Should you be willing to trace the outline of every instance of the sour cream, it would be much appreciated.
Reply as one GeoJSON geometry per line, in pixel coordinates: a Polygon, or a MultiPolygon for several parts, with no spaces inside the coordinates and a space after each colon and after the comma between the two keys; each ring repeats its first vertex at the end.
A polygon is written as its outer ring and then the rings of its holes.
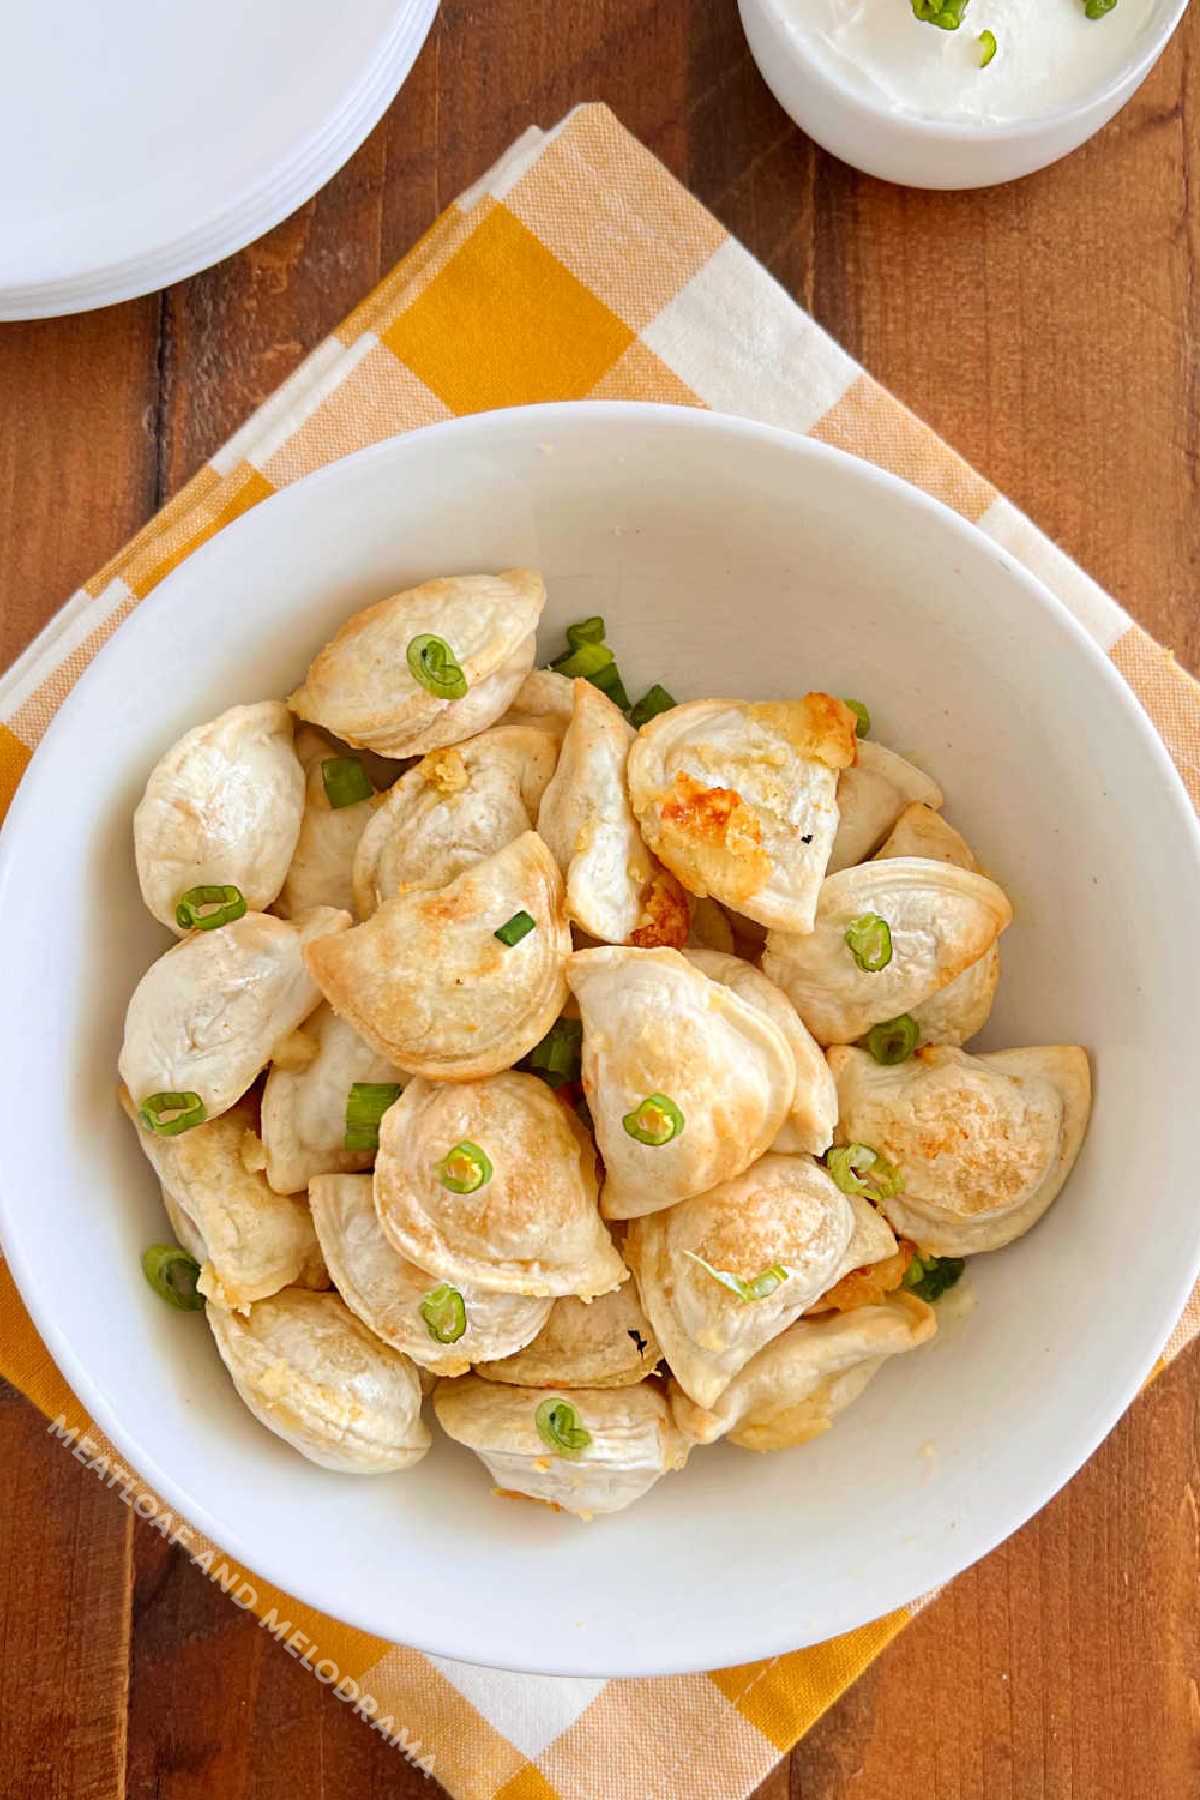
{"type": "Polygon", "coordinates": [[[909,0],[787,0],[788,23],[810,50],[816,48],[833,66],[838,76],[878,107],[936,120],[998,124],[1027,120],[1095,93],[1128,65],[1159,0],[1118,0],[1114,9],[1097,20],[1087,19],[1083,0],[969,0],[958,30],[946,31],[916,18],[909,0]],[[986,67],[981,66],[981,33],[993,33],[997,50],[986,67]]]}

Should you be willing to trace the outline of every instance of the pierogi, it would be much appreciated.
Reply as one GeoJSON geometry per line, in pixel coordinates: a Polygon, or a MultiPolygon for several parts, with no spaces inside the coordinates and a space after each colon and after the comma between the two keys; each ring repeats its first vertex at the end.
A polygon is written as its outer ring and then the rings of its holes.
{"type": "Polygon", "coordinates": [[[462,745],[432,751],[395,783],[364,829],[353,863],[353,903],[359,920],[370,918],[383,900],[416,888],[442,889],[460,873],[491,856],[533,827],[543,792],[555,770],[558,743],[551,733],[535,727],[497,726],[462,745]]]}
{"type": "Polygon", "coordinates": [[[443,888],[399,894],[386,901],[365,922],[344,933],[336,953],[332,939],[311,945],[306,964],[329,1003],[367,1042],[406,1071],[444,1080],[469,1080],[510,1067],[537,1044],[557,1018],[566,997],[565,961],[571,950],[570,931],[563,908],[563,884],[556,862],[536,834],[528,831],[495,854],[463,872],[443,888]],[[506,943],[499,933],[523,916],[533,924],[517,942],[506,943]]]}
{"type": "Polygon", "coordinates": [[[533,1075],[511,1071],[469,1083],[439,1083],[416,1078],[382,1118],[375,1176],[375,1200],[380,1224],[391,1245],[411,1262],[457,1284],[463,1280],[490,1292],[556,1297],[572,1293],[586,1299],[608,1292],[626,1278],[626,1269],[598,1213],[596,1160],[591,1138],[573,1112],[533,1075]]]}
{"type": "Polygon", "coordinates": [[[524,1348],[498,1361],[477,1360],[478,1371],[489,1379],[521,1386],[600,1388],[625,1386],[641,1381],[654,1372],[662,1351],[640,1304],[635,1284],[631,1281],[588,1303],[571,1295],[556,1300],[537,1336],[524,1348]]]}
{"type": "Polygon", "coordinates": [[[417,755],[470,738],[498,720],[511,703],[533,666],[536,629],[546,598],[541,576],[530,570],[512,569],[497,575],[481,574],[439,578],[392,596],[352,616],[313,661],[301,686],[287,700],[293,712],[353,745],[395,758],[417,755]]]}
{"type": "Polygon", "coordinates": [[[1087,1052],[1076,1046],[1032,1047],[974,1056],[953,1047],[920,1048],[910,1060],[893,1067],[879,1066],[865,1051],[839,1046],[828,1052],[839,1092],[838,1144],[865,1144],[897,1172],[898,1190],[878,1201],[893,1228],[936,1256],[962,1256],[999,1248],[1030,1230],[1058,1195],[1079,1153],[1090,1112],[1091,1084],[1087,1052]]]}
{"type": "Polygon", "coordinates": [[[405,1074],[365,1042],[351,1026],[323,1003],[286,1043],[287,1061],[273,1062],[264,1087],[261,1106],[261,1134],[266,1156],[266,1179],[280,1194],[304,1191],[316,1175],[368,1170],[374,1162],[373,1150],[346,1150],[347,1102],[354,1084],[404,1084],[405,1074]]]}
{"type": "Polygon", "coordinates": [[[558,861],[566,883],[566,911],[571,922],[600,943],[680,947],[688,941],[690,922],[688,902],[678,882],[648,851],[630,805],[626,776],[628,753],[637,736],[617,706],[587,680],[574,682],[573,709],[556,771],[541,800],[537,830],[558,861]]]}
{"type": "Polygon", "coordinates": [[[281,701],[233,707],[216,719],[185,734],[155,765],[133,819],[135,858],[143,899],[154,917],[180,935],[189,928],[176,916],[180,899],[195,888],[236,886],[247,911],[264,911],[279,895],[296,845],[304,804],[304,774],[293,748],[291,716],[281,701]]]}
{"type": "Polygon", "coordinates": [[[137,985],[129,1004],[118,1066],[121,1077],[139,1110],[150,1100],[192,1100],[200,1110],[199,1118],[215,1118],[238,1100],[269,1061],[276,1045],[299,1025],[318,1004],[321,992],[305,964],[305,952],[347,929],[350,916],[335,909],[317,908],[295,923],[251,912],[215,930],[193,932],[153,963],[137,985]]]}
{"type": "Polygon", "coordinates": [[[355,787],[368,789],[363,798],[333,804],[327,783],[327,764],[335,770],[356,759],[345,759],[320,733],[304,725],[295,734],[295,752],[305,772],[304,808],[299,833],[287,874],[273,908],[281,917],[296,918],[314,906],[330,906],[349,911],[353,908],[352,872],[358,843],[381,798],[372,791],[369,777],[362,761],[355,787]]]}
{"type": "Polygon", "coordinates": [[[405,1470],[424,1456],[432,1440],[421,1415],[422,1389],[416,1365],[373,1335],[335,1294],[289,1288],[254,1304],[245,1317],[211,1306],[206,1313],[217,1347],[241,1399],[261,1423],[314,1463],[339,1473],[370,1474],[405,1470]]]}
{"type": "Polygon", "coordinates": [[[763,955],[763,972],[782,988],[817,1041],[823,1045],[852,1043],[874,1025],[914,1011],[985,955],[1012,919],[1012,907],[999,887],[982,875],[918,858],[897,858],[864,863],[832,875],[822,884],[813,931],[805,935],[771,930],[763,955]]]}
{"type": "Polygon", "coordinates": [[[769,1147],[791,1109],[796,1091],[796,1062],[784,1032],[766,1013],[703,973],[676,950],[613,948],[578,951],[568,960],[567,977],[582,1017],[582,1080],[605,1169],[602,1207],[608,1219],[630,1218],[666,1207],[739,1174],[769,1147]]]}
{"type": "Polygon", "coordinates": [[[742,1175],[660,1213],[632,1221],[624,1247],[645,1310],[677,1382],[698,1405],[710,1407],[750,1358],[797,1317],[830,1286],[842,1266],[855,1229],[853,1209],[824,1168],[810,1158],[767,1154],[742,1175]]]}
{"type": "Polygon", "coordinates": [[[710,896],[766,926],[799,933],[811,930],[819,892],[838,829],[837,777],[857,759],[855,716],[842,701],[813,692],[801,700],[784,702],[699,701],[674,707],[643,726],[628,755],[628,782],[632,804],[648,846],[694,896],[710,896]]]}
{"type": "Polygon", "coordinates": [[[684,1467],[689,1448],[672,1421],[665,1397],[651,1384],[604,1389],[542,1389],[507,1386],[472,1375],[436,1386],[432,1402],[439,1422],[450,1437],[472,1449],[488,1469],[500,1494],[522,1496],[586,1518],[621,1510],[648,1492],[663,1474],[684,1467]]]}
{"type": "Polygon", "coordinates": [[[880,1303],[824,1318],[798,1320],[751,1359],[709,1409],[697,1405],[675,1381],[671,1386],[671,1412],[684,1437],[694,1444],[707,1444],[724,1437],[745,1448],[764,1452],[798,1446],[829,1429],[837,1415],[856,1399],[888,1357],[916,1348],[933,1337],[937,1328],[933,1308],[913,1294],[896,1293],[880,1303]]]}
{"type": "Polygon", "coordinates": [[[555,1302],[547,1298],[490,1292],[463,1282],[452,1284],[404,1259],[385,1238],[377,1217],[371,1174],[317,1175],[309,1190],[312,1218],[331,1279],[348,1306],[379,1338],[437,1375],[454,1376],[491,1357],[503,1357],[519,1351],[542,1329],[555,1302]]]}

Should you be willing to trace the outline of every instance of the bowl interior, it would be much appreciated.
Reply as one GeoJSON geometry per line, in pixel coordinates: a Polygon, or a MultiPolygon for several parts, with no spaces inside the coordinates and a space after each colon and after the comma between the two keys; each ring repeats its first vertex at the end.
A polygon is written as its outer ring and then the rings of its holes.
{"type": "Polygon", "coordinates": [[[79,682],[29,769],[0,843],[0,1055],[13,1077],[0,1089],[0,1232],[34,1320],[81,1398],[147,1480],[200,1529],[283,1589],[379,1635],[470,1660],[552,1672],[641,1674],[730,1664],[815,1641],[874,1617],[942,1582],[1014,1528],[1076,1469],[1134,1394],[1181,1307],[1200,1255],[1188,1097],[1200,1087],[1194,1008],[1196,953],[1180,924],[1200,905],[1200,867],[1193,814],[1158,739],[1104,656],[1046,593],[968,526],[898,482],[837,453],[765,428],[670,408],[596,405],[541,408],[456,421],[360,454],[257,508],[206,545],[139,607],[79,682]],[[522,563],[543,569],[550,591],[542,654],[555,654],[567,621],[602,612],[632,694],[659,679],[677,696],[790,696],[815,685],[868,701],[877,737],[926,765],[946,788],[949,812],[1016,906],[987,1047],[1072,1040],[1090,1047],[1096,1075],[1096,1116],[1074,1177],[1043,1223],[1014,1247],[971,1263],[972,1309],[946,1323],[933,1345],[893,1362],[830,1434],[799,1450],[764,1458],[725,1445],[700,1454],[627,1513],[590,1525],[494,1498],[481,1464],[442,1438],[414,1472],[360,1480],[319,1471],[255,1424],[230,1387],[202,1319],[163,1308],[140,1278],[139,1250],[166,1234],[155,1183],[114,1100],[115,1060],[128,993],[167,937],[141,908],[130,850],[130,816],[152,762],[182,730],[233,703],[289,691],[320,644],[354,608],[423,576],[522,563]]]}

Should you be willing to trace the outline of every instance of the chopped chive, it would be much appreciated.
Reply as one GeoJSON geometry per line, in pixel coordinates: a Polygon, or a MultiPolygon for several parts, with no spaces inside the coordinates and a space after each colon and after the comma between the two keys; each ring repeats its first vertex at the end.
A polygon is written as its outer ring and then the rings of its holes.
{"type": "Polygon", "coordinates": [[[505,946],[513,947],[536,928],[536,921],[528,912],[521,909],[492,934],[505,946]]]}
{"type": "Polygon", "coordinates": [[[204,1296],[198,1292],[197,1284],[201,1269],[197,1261],[176,1245],[154,1245],[142,1252],[141,1265],[146,1281],[162,1299],[178,1310],[202,1311],[205,1304],[204,1296]]]}
{"type": "Polygon", "coordinates": [[[560,1017],[539,1043],[523,1058],[518,1066],[541,1077],[551,1088],[558,1088],[566,1083],[579,1080],[581,1071],[582,1023],[576,1019],[560,1017]]]}
{"type": "Polygon", "coordinates": [[[628,711],[630,703],[611,650],[604,641],[606,621],[598,615],[566,627],[568,650],[549,664],[554,671],[573,679],[583,678],[588,680],[624,711],[628,711]]]}
{"type": "Polygon", "coordinates": [[[345,1116],[344,1150],[358,1152],[378,1150],[379,1145],[379,1129],[383,1116],[403,1091],[398,1083],[353,1083],[348,1093],[345,1116]]]}
{"type": "Polygon", "coordinates": [[[321,765],[324,790],[331,809],[337,810],[372,797],[374,790],[361,760],[356,757],[332,757],[323,760],[321,765]]]}
{"type": "Polygon", "coordinates": [[[891,962],[893,950],[890,928],[886,920],[876,913],[867,913],[851,921],[844,934],[844,939],[860,970],[867,972],[879,972],[891,962]]]}
{"type": "Polygon", "coordinates": [[[621,710],[627,712],[630,706],[629,697],[615,662],[607,665],[591,678],[592,684],[602,692],[621,710]]]}
{"type": "Polygon", "coordinates": [[[603,617],[596,615],[568,626],[566,630],[568,645],[572,651],[578,650],[584,643],[603,643],[606,637],[606,624],[603,617]]]}
{"type": "Polygon", "coordinates": [[[196,886],[181,894],[176,905],[176,920],[182,930],[210,930],[224,925],[244,916],[247,910],[245,898],[236,884],[196,886]]]}
{"type": "Polygon", "coordinates": [[[662,1147],[681,1134],[684,1128],[684,1116],[677,1104],[669,1097],[660,1093],[654,1093],[647,1097],[635,1108],[624,1116],[622,1121],[625,1132],[639,1142],[652,1147],[662,1147]]]}
{"type": "Polygon", "coordinates": [[[662,713],[673,709],[677,704],[673,697],[661,684],[655,683],[648,689],[646,693],[629,711],[629,722],[635,729],[639,729],[651,719],[662,713]]]}
{"type": "Polygon", "coordinates": [[[565,1457],[577,1457],[592,1444],[591,1434],[581,1424],[576,1408],[563,1398],[556,1397],[542,1401],[535,1411],[535,1425],[541,1439],[550,1449],[565,1457]]]}
{"type": "Polygon", "coordinates": [[[1118,0],[1086,0],[1085,9],[1085,16],[1090,20],[1096,20],[1106,15],[1116,6],[1118,0]]]}
{"type": "Polygon", "coordinates": [[[177,1135],[204,1122],[206,1116],[206,1108],[200,1096],[193,1091],[176,1092],[166,1091],[147,1096],[139,1108],[139,1118],[146,1128],[157,1135],[170,1136],[177,1135]]]}
{"type": "Polygon", "coordinates": [[[911,0],[912,11],[919,21],[929,23],[943,30],[952,31],[959,28],[970,0],[911,0]]]}
{"type": "Polygon", "coordinates": [[[447,699],[460,699],[467,693],[468,685],[464,674],[449,644],[443,639],[433,634],[425,633],[414,637],[407,646],[406,657],[410,671],[419,684],[436,697],[447,699]]]}
{"type": "Polygon", "coordinates": [[[896,1065],[906,1060],[916,1047],[919,1035],[919,1028],[916,1021],[909,1015],[903,1014],[891,1020],[875,1024],[867,1034],[867,1046],[876,1063],[888,1066],[896,1065]]]}
{"type": "Polygon", "coordinates": [[[913,1260],[906,1271],[903,1280],[903,1285],[928,1303],[932,1303],[957,1283],[965,1269],[965,1259],[950,1257],[944,1258],[926,1255],[913,1260]]]}
{"type": "Polygon", "coordinates": [[[832,1148],[827,1154],[826,1163],[828,1172],[840,1190],[847,1195],[856,1194],[873,1201],[881,1201],[894,1197],[902,1188],[902,1177],[899,1169],[887,1161],[872,1147],[859,1143],[832,1148]]]}
{"type": "Polygon", "coordinates": [[[871,718],[869,710],[863,702],[850,698],[844,698],[843,703],[854,714],[856,722],[856,737],[860,739],[865,738],[869,735],[871,727],[871,718]]]}
{"type": "Polygon", "coordinates": [[[684,1254],[699,1265],[713,1278],[745,1303],[757,1302],[773,1292],[788,1279],[788,1271],[781,1265],[777,1263],[771,1265],[754,1278],[747,1280],[713,1266],[693,1251],[685,1250],[684,1254]]]}
{"type": "Polygon", "coordinates": [[[986,29],[979,34],[978,40],[980,47],[980,67],[984,68],[988,66],[996,54],[997,48],[997,41],[993,31],[986,29]]]}
{"type": "Polygon", "coordinates": [[[431,1337],[439,1343],[456,1343],[465,1333],[467,1325],[466,1307],[462,1294],[448,1284],[442,1283],[430,1290],[420,1302],[419,1310],[431,1337]]]}
{"type": "Polygon", "coordinates": [[[443,1186],[457,1194],[470,1194],[482,1187],[492,1178],[493,1168],[485,1152],[473,1143],[465,1140],[455,1145],[442,1160],[434,1165],[435,1173],[443,1186]]]}

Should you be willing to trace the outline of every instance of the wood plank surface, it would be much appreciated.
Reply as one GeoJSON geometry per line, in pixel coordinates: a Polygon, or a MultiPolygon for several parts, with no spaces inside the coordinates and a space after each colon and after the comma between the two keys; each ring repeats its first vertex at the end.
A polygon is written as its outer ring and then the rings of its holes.
{"type": "MultiPolygon", "coordinates": [[[[1191,18],[1139,94],[1094,142],[1059,166],[1011,187],[962,196],[910,193],[857,175],[808,143],[773,102],[746,53],[733,0],[448,0],[410,80],[371,139],[323,192],[258,244],[170,292],[79,318],[0,326],[0,663],[10,659],[78,584],[181,484],[472,179],[529,123],[551,124],[577,100],[603,98],[849,349],[999,484],[1192,668],[1200,668],[1196,222],[1188,202],[1199,131],[1191,18]]],[[[768,1800],[1193,1800],[1200,1791],[1200,1358],[1188,1353],[1154,1385],[1065,1492],[923,1614],[763,1785],[768,1800]]],[[[370,1731],[62,1448],[20,1396],[0,1388],[0,1657],[0,1794],[7,1800],[407,1800],[441,1791],[370,1731]]]]}

